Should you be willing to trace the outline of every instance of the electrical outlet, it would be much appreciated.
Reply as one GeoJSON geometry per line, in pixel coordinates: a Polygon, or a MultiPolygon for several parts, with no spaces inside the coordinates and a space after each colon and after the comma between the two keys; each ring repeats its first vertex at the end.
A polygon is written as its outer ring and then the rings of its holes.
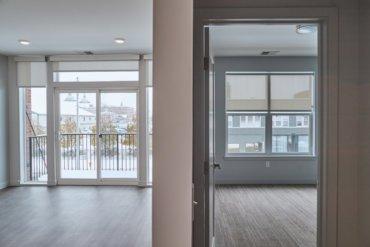
{"type": "Polygon", "coordinates": [[[270,161],[266,161],[266,168],[270,168],[271,166],[270,161]]]}

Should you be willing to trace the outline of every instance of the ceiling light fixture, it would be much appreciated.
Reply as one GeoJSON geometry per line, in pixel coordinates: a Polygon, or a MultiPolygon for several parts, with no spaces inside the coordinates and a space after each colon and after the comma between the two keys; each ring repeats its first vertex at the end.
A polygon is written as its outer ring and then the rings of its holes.
{"type": "Polygon", "coordinates": [[[26,40],[18,40],[18,42],[22,45],[30,45],[30,41],[26,40]]]}
{"type": "Polygon", "coordinates": [[[275,55],[279,53],[279,51],[262,51],[260,54],[260,55],[265,56],[270,56],[275,55]]]}
{"type": "Polygon", "coordinates": [[[316,25],[308,24],[300,24],[302,25],[297,25],[296,28],[296,32],[299,34],[308,34],[313,33],[317,31],[317,29],[316,25]]]}
{"type": "Polygon", "coordinates": [[[124,44],[125,43],[125,39],[121,38],[116,38],[115,41],[117,44],[124,44]]]}

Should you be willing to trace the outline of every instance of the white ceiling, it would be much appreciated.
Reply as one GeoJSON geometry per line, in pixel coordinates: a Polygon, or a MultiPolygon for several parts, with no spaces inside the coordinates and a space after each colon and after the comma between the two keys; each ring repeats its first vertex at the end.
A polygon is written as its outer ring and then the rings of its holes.
{"type": "Polygon", "coordinates": [[[305,34],[297,34],[296,29],[296,25],[288,24],[280,25],[246,24],[242,25],[212,26],[210,30],[210,37],[212,44],[213,56],[259,56],[264,51],[280,51],[275,56],[317,56],[317,33],[305,34]]]}
{"type": "Polygon", "coordinates": [[[152,0],[0,0],[0,54],[8,55],[13,54],[76,54],[85,51],[91,51],[95,53],[152,53],[152,0]],[[122,45],[116,44],[113,39],[117,37],[124,37],[127,42],[122,45]],[[18,42],[19,38],[31,41],[31,46],[21,46],[18,42]]]}

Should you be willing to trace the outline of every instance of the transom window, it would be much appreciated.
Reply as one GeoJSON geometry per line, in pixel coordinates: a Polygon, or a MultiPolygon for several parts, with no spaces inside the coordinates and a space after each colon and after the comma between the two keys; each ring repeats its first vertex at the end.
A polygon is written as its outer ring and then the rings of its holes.
{"type": "Polygon", "coordinates": [[[234,73],[226,72],[225,79],[227,133],[226,154],[254,154],[275,155],[298,154],[313,155],[313,140],[314,94],[314,73],[258,73],[254,74],[248,73],[234,73]]]}

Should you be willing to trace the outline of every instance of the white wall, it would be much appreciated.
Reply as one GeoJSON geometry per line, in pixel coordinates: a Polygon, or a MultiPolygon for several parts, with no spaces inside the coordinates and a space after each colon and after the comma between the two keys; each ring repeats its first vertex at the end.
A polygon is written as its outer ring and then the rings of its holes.
{"type": "Polygon", "coordinates": [[[360,118],[361,158],[358,171],[359,177],[359,228],[360,246],[366,247],[370,245],[370,199],[370,123],[370,46],[370,1],[366,0],[360,0],[360,45],[359,49],[360,53],[360,95],[361,99],[360,110],[360,118]]]}
{"type": "Polygon", "coordinates": [[[191,247],[192,217],[192,136],[192,58],[193,28],[193,7],[192,0],[154,0],[154,48],[153,52],[154,66],[154,101],[153,156],[154,160],[153,185],[153,247],[191,247]]]}
{"type": "Polygon", "coordinates": [[[8,93],[7,92],[8,70],[8,60],[6,56],[0,55],[0,189],[8,186],[9,180],[9,176],[8,147],[8,129],[7,118],[8,120],[7,97],[8,93]]]}

